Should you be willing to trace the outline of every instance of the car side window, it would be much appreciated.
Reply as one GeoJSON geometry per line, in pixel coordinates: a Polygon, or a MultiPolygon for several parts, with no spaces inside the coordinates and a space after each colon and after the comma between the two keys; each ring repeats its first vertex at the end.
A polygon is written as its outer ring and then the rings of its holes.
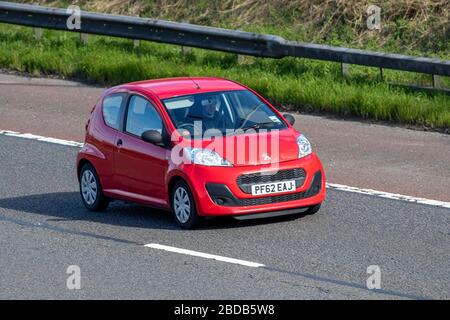
{"type": "Polygon", "coordinates": [[[110,127],[117,130],[119,129],[120,119],[120,112],[124,96],[123,94],[112,94],[112,95],[105,97],[103,101],[103,105],[102,110],[105,123],[110,127]]]}
{"type": "Polygon", "coordinates": [[[142,133],[148,130],[155,130],[162,133],[163,127],[163,123],[160,116],[154,106],[147,100],[139,96],[135,95],[130,98],[128,109],[127,112],[127,117],[125,130],[127,132],[140,137],[142,133]]]}

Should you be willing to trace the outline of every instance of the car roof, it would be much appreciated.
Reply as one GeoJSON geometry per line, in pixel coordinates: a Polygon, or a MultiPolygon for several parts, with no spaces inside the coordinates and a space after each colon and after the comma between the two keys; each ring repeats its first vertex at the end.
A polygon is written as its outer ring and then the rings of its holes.
{"type": "Polygon", "coordinates": [[[246,88],[237,83],[227,79],[207,77],[185,77],[183,78],[172,78],[149,80],[130,83],[127,86],[134,86],[149,91],[158,96],[159,99],[164,99],[172,97],[200,93],[217,91],[238,90],[243,90],[246,88]]]}

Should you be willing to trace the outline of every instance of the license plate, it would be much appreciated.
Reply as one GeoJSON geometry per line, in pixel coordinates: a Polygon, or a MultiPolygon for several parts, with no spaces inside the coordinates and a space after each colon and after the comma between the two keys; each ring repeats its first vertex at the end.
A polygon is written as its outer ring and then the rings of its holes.
{"type": "Polygon", "coordinates": [[[292,180],[291,181],[287,181],[271,183],[264,184],[252,185],[252,195],[256,196],[259,195],[263,195],[276,193],[280,193],[294,191],[296,188],[295,182],[296,181],[292,180]]]}

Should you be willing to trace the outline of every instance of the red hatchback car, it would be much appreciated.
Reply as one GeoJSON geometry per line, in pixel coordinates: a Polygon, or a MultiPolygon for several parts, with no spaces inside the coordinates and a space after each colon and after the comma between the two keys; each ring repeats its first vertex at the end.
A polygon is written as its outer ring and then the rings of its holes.
{"type": "Polygon", "coordinates": [[[325,175],[320,161],[313,151],[307,138],[293,128],[294,117],[288,114],[281,115],[267,100],[249,88],[233,81],[216,78],[174,78],[130,83],[111,88],[105,91],[94,107],[87,123],[85,143],[77,158],[77,168],[81,197],[87,209],[94,211],[105,210],[112,199],[141,203],[173,212],[176,221],[182,228],[194,228],[203,217],[229,215],[239,219],[260,218],[305,212],[316,213],[325,197],[325,175]]]}

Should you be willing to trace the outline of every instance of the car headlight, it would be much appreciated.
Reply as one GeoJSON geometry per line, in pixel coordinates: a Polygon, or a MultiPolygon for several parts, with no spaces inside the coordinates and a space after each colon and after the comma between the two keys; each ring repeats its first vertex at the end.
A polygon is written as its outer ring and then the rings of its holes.
{"type": "Polygon", "coordinates": [[[311,154],[312,152],[312,148],[310,143],[308,139],[302,134],[297,138],[298,149],[299,147],[299,153],[298,157],[301,158],[311,154]]]}
{"type": "Polygon", "coordinates": [[[193,148],[187,147],[183,149],[185,150],[185,154],[191,162],[191,163],[208,166],[233,166],[230,162],[224,159],[218,154],[214,151],[209,149],[193,148]]]}

